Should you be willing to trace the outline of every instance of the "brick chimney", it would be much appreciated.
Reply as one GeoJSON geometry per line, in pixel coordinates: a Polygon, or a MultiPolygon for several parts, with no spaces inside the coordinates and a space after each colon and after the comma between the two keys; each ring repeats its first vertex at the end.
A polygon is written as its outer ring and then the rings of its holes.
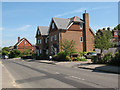
{"type": "Polygon", "coordinates": [[[18,42],[20,42],[20,37],[18,37],[18,42]]]}
{"type": "Polygon", "coordinates": [[[89,34],[89,15],[86,11],[86,9],[84,14],[83,12],[83,18],[84,22],[83,27],[83,40],[84,38],[83,43],[83,49],[84,47],[83,51],[90,51],[88,49],[89,45],[88,47],[89,41],[89,37],[90,39],[89,34]]]}

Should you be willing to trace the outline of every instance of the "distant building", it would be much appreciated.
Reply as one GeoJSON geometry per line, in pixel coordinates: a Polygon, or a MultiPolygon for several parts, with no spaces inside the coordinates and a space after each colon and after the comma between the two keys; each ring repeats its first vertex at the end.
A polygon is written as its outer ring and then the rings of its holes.
{"type": "Polygon", "coordinates": [[[80,52],[85,51],[90,52],[88,51],[93,51],[94,49],[94,33],[92,29],[90,28],[89,23],[89,14],[85,12],[83,15],[83,19],[79,18],[80,17],[75,16],[71,18],[63,19],[65,18],[52,18],[49,28],[48,27],[44,28],[40,26],[40,27],[37,28],[36,38],[36,42],[38,49],[38,53],[37,55],[41,54],[45,54],[45,53],[50,55],[54,55],[58,53],[60,51],[62,51],[60,43],[64,40],[66,39],[70,41],[72,40],[75,41],[76,44],[75,45],[76,51],[80,52]],[[47,43],[44,42],[48,41],[47,42],[47,43]],[[47,33],[44,33],[45,32],[47,33]]]}
{"type": "Polygon", "coordinates": [[[44,26],[38,26],[36,36],[36,46],[37,44],[36,49],[37,49],[36,52],[37,50],[37,55],[40,56],[40,55],[47,56],[48,56],[49,52],[48,54],[48,50],[49,40],[48,42],[49,38],[48,34],[49,28],[50,27],[44,26]]]}
{"type": "Polygon", "coordinates": [[[20,37],[18,37],[18,42],[14,45],[14,49],[17,49],[22,52],[24,50],[31,49],[32,51],[33,47],[32,44],[25,38],[20,39],[20,37]]]}
{"type": "Polygon", "coordinates": [[[116,46],[120,46],[120,30],[116,29],[118,30],[112,30],[113,38],[113,43],[114,41],[116,46]]]}

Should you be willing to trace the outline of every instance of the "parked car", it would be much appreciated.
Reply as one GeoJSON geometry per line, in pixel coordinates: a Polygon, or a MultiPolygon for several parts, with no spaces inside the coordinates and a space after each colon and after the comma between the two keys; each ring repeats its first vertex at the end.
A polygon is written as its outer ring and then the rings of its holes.
{"type": "Polygon", "coordinates": [[[97,56],[97,53],[93,52],[89,52],[84,56],[87,58],[91,58],[93,56],[97,56]]]}

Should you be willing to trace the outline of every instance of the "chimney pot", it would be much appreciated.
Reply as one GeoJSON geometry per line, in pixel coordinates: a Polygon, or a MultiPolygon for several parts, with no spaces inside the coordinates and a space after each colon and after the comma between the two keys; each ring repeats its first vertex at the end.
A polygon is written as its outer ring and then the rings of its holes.
{"type": "Polygon", "coordinates": [[[85,12],[86,14],[86,9],[85,12]]]}
{"type": "Polygon", "coordinates": [[[18,37],[18,42],[20,42],[20,37],[18,37]]]}

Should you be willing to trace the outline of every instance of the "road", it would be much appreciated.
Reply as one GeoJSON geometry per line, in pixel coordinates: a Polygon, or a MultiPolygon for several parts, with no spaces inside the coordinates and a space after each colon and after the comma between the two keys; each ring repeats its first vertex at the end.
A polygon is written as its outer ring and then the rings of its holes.
{"type": "Polygon", "coordinates": [[[22,88],[114,88],[114,89],[118,88],[118,75],[116,74],[107,73],[95,71],[82,69],[78,68],[65,67],[60,65],[56,65],[43,63],[35,62],[30,62],[19,60],[14,60],[10,59],[8,60],[2,60],[3,64],[7,69],[10,73],[14,79],[17,85],[22,88]]]}

